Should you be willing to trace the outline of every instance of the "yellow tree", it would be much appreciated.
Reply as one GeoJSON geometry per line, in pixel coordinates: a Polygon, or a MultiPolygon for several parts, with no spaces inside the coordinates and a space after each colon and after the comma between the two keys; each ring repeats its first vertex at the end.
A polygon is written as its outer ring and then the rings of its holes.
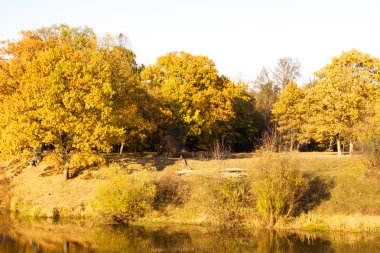
{"type": "Polygon", "coordinates": [[[204,56],[196,56],[183,52],[174,52],[158,58],[155,65],[147,67],[141,74],[142,81],[152,95],[161,102],[160,110],[165,116],[162,120],[161,125],[165,132],[161,135],[170,135],[175,138],[180,146],[186,143],[188,147],[193,149],[200,148],[206,148],[207,144],[210,144],[212,139],[218,138],[222,138],[229,126],[228,122],[236,117],[233,101],[236,96],[239,96],[246,100],[250,99],[246,92],[242,92],[241,88],[237,86],[226,78],[219,76],[214,64],[211,60],[204,56]]]}
{"type": "Polygon", "coordinates": [[[132,51],[128,49],[128,42],[123,34],[116,36],[112,36],[108,34],[100,40],[101,49],[100,49],[106,60],[110,64],[111,82],[118,91],[112,96],[116,106],[115,111],[116,119],[115,123],[125,130],[124,136],[121,140],[120,147],[120,155],[125,145],[131,149],[136,149],[141,150],[147,139],[149,134],[156,129],[155,117],[157,109],[154,105],[153,97],[150,97],[140,84],[140,79],[139,75],[140,70],[135,60],[135,55],[132,51]]]}
{"type": "Polygon", "coordinates": [[[356,134],[361,145],[363,153],[363,161],[365,165],[369,170],[369,172],[380,171],[380,88],[375,96],[374,102],[368,109],[368,114],[364,120],[357,129],[356,134]]]}
{"type": "Polygon", "coordinates": [[[351,154],[353,150],[353,143],[355,139],[354,131],[357,126],[363,119],[366,113],[366,109],[371,101],[372,95],[379,86],[379,60],[367,54],[364,54],[354,49],[348,52],[344,52],[338,57],[332,59],[332,62],[315,74],[317,78],[316,83],[307,93],[305,101],[306,114],[305,118],[307,122],[304,127],[304,131],[308,132],[310,137],[312,137],[318,141],[322,141],[327,138],[336,139],[338,154],[341,155],[341,141],[349,143],[351,154]]]}
{"type": "MultiPolygon", "coordinates": [[[[71,28],[65,25],[61,25],[22,33],[22,38],[18,41],[8,41],[3,43],[0,59],[0,67],[3,73],[1,77],[1,110],[0,114],[1,134],[1,152],[15,152],[24,148],[40,148],[44,145],[51,145],[60,156],[64,165],[65,178],[69,177],[69,168],[75,166],[79,159],[81,163],[87,160],[90,164],[95,156],[81,154],[97,151],[110,151],[114,143],[121,142],[125,130],[120,126],[117,112],[126,104],[121,100],[125,93],[125,86],[129,80],[115,81],[113,69],[115,63],[110,60],[106,53],[98,48],[98,42],[92,30],[87,28],[71,28]]],[[[113,49],[107,49],[108,54],[113,49]]]]}
{"type": "Polygon", "coordinates": [[[288,85],[286,85],[272,109],[273,121],[277,123],[277,129],[281,134],[283,139],[285,139],[289,144],[291,152],[294,148],[294,144],[298,141],[297,149],[299,148],[299,144],[302,142],[301,138],[301,131],[303,110],[301,105],[304,98],[304,93],[302,89],[297,87],[296,83],[291,81],[288,85]]]}

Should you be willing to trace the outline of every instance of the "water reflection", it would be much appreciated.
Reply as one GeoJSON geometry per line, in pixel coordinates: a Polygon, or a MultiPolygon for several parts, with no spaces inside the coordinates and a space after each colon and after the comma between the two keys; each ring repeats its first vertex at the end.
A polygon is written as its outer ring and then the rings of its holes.
{"type": "Polygon", "coordinates": [[[21,252],[62,252],[66,253],[71,252],[164,252],[259,252],[264,253],[291,252],[380,252],[380,234],[354,234],[340,233],[332,234],[286,233],[271,231],[243,230],[225,231],[202,227],[144,226],[119,227],[111,226],[95,226],[81,222],[53,222],[44,220],[40,221],[28,221],[12,220],[4,217],[0,222],[0,252],[8,253],[21,252]]]}

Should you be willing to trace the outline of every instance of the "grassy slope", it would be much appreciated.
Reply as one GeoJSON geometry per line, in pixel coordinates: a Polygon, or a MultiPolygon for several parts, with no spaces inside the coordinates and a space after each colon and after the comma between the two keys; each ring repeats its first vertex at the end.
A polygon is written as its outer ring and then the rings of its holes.
{"type": "Polygon", "coordinates": [[[302,169],[303,172],[314,177],[318,176],[325,179],[332,179],[335,185],[332,189],[331,194],[331,199],[323,203],[313,211],[313,213],[320,214],[343,214],[350,215],[355,214],[376,215],[380,215],[380,186],[378,181],[364,176],[365,170],[360,160],[360,156],[338,158],[333,156],[320,157],[316,156],[310,156],[302,154],[300,157],[302,169]]]}
{"type": "MultiPolygon", "coordinates": [[[[306,215],[302,215],[289,226],[294,228],[348,230],[366,230],[374,228],[380,229],[380,189],[379,182],[373,179],[369,179],[364,176],[364,169],[361,164],[359,156],[339,158],[331,154],[325,153],[294,153],[293,156],[300,160],[299,165],[304,174],[309,177],[319,177],[326,180],[334,180],[334,186],[331,191],[331,198],[320,205],[306,215]]],[[[21,214],[39,216],[52,216],[54,208],[59,210],[61,216],[90,216],[94,213],[91,208],[91,201],[102,170],[107,168],[85,170],[75,178],[65,181],[58,170],[44,162],[36,168],[27,168],[24,161],[14,161],[3,163],[0,167],[2,174],[12,178],[12,199],[11,208],[17,209],[21,214]]],[[[149,221],[188,223],[200,223],[210,221],[210,217],[206,212],[205,201],[207,197],[202,189],[205,177],[219,177],[218,167],[222,166],[226,168],[240,167],[255,175],[255,163],[257,159],[248,154],[235,154],[232,159],[224,161],[222,165],[215,161],[206,161],[188,158],[188,165],[194,169],[194,175],[182,177],[194,186],[190,201],[181,208],[168,206],[164,213],[154,212],[150,213],[144,220],[149,221]]],[[[130,156],[119,159],[112,157],[108,157],[109,161],[117,161],[130,170],[140,170],[146,168],[153,170],[152,177],[158,177],[163,174],[183,169],[182,161],[178,159],[168,159],[151,157],[137,158],[130,156]]]]}

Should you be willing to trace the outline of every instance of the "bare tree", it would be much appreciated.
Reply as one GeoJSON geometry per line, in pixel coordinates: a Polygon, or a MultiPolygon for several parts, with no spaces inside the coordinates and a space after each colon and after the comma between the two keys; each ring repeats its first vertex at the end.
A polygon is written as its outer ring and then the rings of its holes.
{"type": "Polygon", "coordinates": [[[256,88],[262,84],[264,84],[272,82],[271,73],[271,71],[269,70],[264,66],[260,72],[256,77],[254,84],[256,88]]]}
{"type": "Polygon", "coordinates": [[[256,100],[256,106],[258,110],[262,115],[264,120],[265,128],[269,126],[271,114],[271,110],[273,105],[277,100],[278,95],[280,90],[278,86],[274,84],[273,77],[272,79],[271,72],[273,72],[264,67],[263,67],[261,71],[257,76],[254,82],[254,91],[253,93],[256,100]]]}
{"type": "Polygon", "coordinates": [[[102,48],[108,48],[121,47],[130,49],[131,47],[130,41],[129,40],[127,36],[121,33],[120,33],[116,35],[112,35],[108,33],[106,33],[106,34],[98,38],[98,46],[102,48]]]}
{"type": "Polygon", "coordinates": [[[278,60],[276,68],[272,71],[274,83],[283,89],[290,81],[295,81],[301,76],[300,72],[301,66],[300,62],[296,59],[289,57],[285,57],[287,58],[282,58],[278,60]]]}

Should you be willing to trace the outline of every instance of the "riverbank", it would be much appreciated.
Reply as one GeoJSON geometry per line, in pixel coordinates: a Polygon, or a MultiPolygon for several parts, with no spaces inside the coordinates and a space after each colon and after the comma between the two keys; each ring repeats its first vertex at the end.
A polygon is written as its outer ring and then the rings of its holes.
{"type": "MultiPolygon", "coordinates": [[[[323,182],[325,196],[321,195],[321,199],[314,201],[307,214],[302,214],[294,218],[289,218],[279,222],[274,226],[278,229],[291,229],[315,231],[341,231],[380,232],[380,187],[377,179],[365,176],[365,170],[361,162],[361,156],[349,156],[338,157],[330,153],[293,153],[299,167],[305,177],[323,182]]],[[[92,204],[95,197],[97,185],[104,180],[102,176],[108,167],[89,168],[76,172],[78,176],[65,181],[60,171],[48,157],[37,167],[28,167],[26,160],[13,158],[1,164],[1,174],[10,180],[9,184],[5,183],[1,186],[6,195],[2,199],[10,202],[2,205],[7,205],[12,212],[25,217],[51,217],[55,216],[98,220],[92,204]]],[[[140,171],[146,171],[152,179],[158,180],[162,183],[179,184],[184,187],[179,187],[181,200],[174,203],[165,203],[152,209],[142,218],[137,221],[141,223],[160,223],[208,225],[216,225],[220,222],[210,212],[209,194],[204,187],[208,179],[221,177],[220,168],[241,168],[254,179],[257,172],[257,158],[250,154],[235,154],[229,159],[223,161],[207,160],[203,157],[189,157],[186,162],[193,171],[188,175],[178,176],[176,172],[185,168],[181,159],[157,157],[150,155],[139,157],[129,154],[120,158],[113,156],[105,157],[110,164],[118,163],[121,168],[136,173],[140,171]]],[[[263,224],[252,207],[245,210],[244,221],[248,227],[262,228],[263,224]]]]}

